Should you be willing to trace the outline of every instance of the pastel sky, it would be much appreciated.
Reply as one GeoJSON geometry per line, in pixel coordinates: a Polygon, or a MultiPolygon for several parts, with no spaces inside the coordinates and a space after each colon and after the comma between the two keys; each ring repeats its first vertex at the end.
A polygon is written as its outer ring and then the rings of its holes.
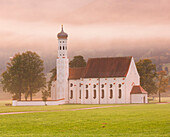
{"type": "Polygon", "coordinates": [[[0,0],[0,57],[4,56],[8,57],[13,55],[17,52],[21,52],[27,50],[37,51],[41,55],[56,56],[57,44],[56,34],[60,31],[61,24],[63,24],[65,32],[67,32],[69,36],[68,41],[69,57],[80,54],[83,55],[87,58],[97,56],[109,56],[130,55],[138,50],[138,51],[159,48],[170,48],[170,0],[0,0]],[[125,50],[129,52],[124,53],[125,50]]]}

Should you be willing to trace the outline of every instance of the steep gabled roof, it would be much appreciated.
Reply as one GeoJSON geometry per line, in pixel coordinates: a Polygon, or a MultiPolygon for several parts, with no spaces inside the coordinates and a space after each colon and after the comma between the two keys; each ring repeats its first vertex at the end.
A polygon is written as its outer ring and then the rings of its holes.
{"type": "Polygon", "coordinates": [[[69,79],[78,79],[82,78],[85,70],[85,67],[80,67],[78,68],[69,68],[69,79]]]}
{"type": "Polygon", "coordinates": [[[132,58],[131,56],[129,57],[121,57],[105,58],[92,58],[88,60],[86,68],[84,73],[83,78],[97,78],[120,77],[126,77],[127,73],[129,69],[130,63],[132,58]]]}
{"type": "Polygon", "coordinates": [[[140,85],[137,85],[133,86],[130,94],[147,94],[147,93],[140,85]]]}

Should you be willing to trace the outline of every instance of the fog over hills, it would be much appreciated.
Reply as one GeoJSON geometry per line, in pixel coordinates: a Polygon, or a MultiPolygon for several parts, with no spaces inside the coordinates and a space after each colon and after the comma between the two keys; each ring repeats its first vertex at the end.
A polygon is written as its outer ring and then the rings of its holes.
{"type": "Polygon", "coordinates": [[[31,0],[27,1],[23,0],[11,0],[13,1],[0,0],[0,72],[4,72],[6,64],[9,60],[9,58],[19,52],[23,52],[29,50],[37,52],[45,62],[45,72],[47,72],[55,66],[55,59],[57,55],[57,40],[56,35],[60,30],[61,23],[64,25],[64,29],[68,34],[68,55],[71,60],[74,55],[82,55],[87,59],[93,57],[127,56],[134,56],[136,59],[148,57],[152,57],[156,58],[159,56],[164,56],[162,62],[168,62],[170,50],[170,0],[128,0],[124,1],[116,0],[61,0],[52,0],[48,1],[44,0],[31,0]]]}

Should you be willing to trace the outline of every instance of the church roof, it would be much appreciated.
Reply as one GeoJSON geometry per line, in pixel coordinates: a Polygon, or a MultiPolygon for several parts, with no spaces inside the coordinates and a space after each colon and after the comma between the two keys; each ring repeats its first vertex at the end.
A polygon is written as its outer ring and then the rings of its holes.
{"type": "Polygon", "coordinates": [[[132,87],[131,94],[147,94],[147,92],[139,85],[136,86],[136,85],[132,87]]]}
{"type": "Polygon", "coordinates": [[[69,79],[78,79],[82,78],[85,70],[85,67],[80,67],[78,68],[69,68],[69,79]]]}
{"type": "Polygon", "coordinates": [[[100,78],[117,77],[126,77],[127,73],[129,69],[130,63],[132,58],[131,56],[129,57],[119,57],[103,58],[92,58],[88,60],[85,71],[83,77],[84,78],[100,78]]]}

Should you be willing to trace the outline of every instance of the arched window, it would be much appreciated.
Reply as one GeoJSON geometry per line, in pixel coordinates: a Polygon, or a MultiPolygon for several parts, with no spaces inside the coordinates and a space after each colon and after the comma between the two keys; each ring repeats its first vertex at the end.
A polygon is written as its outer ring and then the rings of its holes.
{"type": "Polygon", "coordinates": [[[73,87],[73,83],[70,83],[70,87],[73,87]]]}
{"type": "Polygon", "coordinates": [[[121,88],[121,84],[119,84],[119,88],[121,88]]]}
{"type": "Polygon", "coordinates": [[[61,51],[61,47],[60,45],[60,49],[61,51]]]}
{"type": "Polygon", "coordinates": [[[92,98],[96,99],[96,90],[94,90],[94,97],[92,98]]]}
{"type": "Polygon", "coordinates": [[[101,87],[104,88],[104,84],[102,84],[101,87]]]}
{"type": "Polygon", "coordinates": [[[96,85],[94,83],[93,88],[96,88],[96,85]]]}
{"type": "Polygon", "coordinates": [[[110,89],[110,99],[114,98],[113,97],[113,91],[114,90],[110,89]]]}
{"type": "Polygon", "coordinates": [[[119,89],[119,97],[117,98],[121,98],[121,93],[122,95],[121,90],[122,89],[119,89]]]}
{"type": "Polygon", "coordinates": [[[86,88],[88,88],[88,85],[86,85],[86,88]]]}
{"type": "Polygon", "coordinates": [[[64,47],[63,45],[63,49],[64,51],[64,47]]]}
{"type": "Polygon", "coordinates": [[[81,99],[81,89],[79,92],[79,99],[81,99]]]}
{"type": "Polygon", "coordinates": [[[101,97],[103,100],[104,96],[104,89],[102,89],[102,95],[101,97]]]}
{"type": "Polygon", "coordinates": [[[70,93],[70,99],[73,99],[73,90],[71,90],[70,93]]]}
{"type": "Polygon", "coordinates": [[[110,88],[114,87],[112,86],[114,85],[110,84],[110,88]]]}
{"type": "Polygon", "coordinates": [[[84,98],[88,99],[88,90],[86,90],[86,97],[84,98]]]}

